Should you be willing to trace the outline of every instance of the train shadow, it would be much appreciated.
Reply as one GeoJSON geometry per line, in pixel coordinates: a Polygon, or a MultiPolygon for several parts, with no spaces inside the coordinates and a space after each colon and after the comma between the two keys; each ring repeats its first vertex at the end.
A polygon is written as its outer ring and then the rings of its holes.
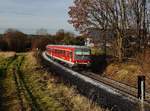
{"type": "Polygon", "coordinates": [[[103,74],[103,73],[109,64],[112,58],[111,56],[101,55],[92,55],[91,58],[92,61],[91,66],[91,71],[98,74],[103,74]]]}

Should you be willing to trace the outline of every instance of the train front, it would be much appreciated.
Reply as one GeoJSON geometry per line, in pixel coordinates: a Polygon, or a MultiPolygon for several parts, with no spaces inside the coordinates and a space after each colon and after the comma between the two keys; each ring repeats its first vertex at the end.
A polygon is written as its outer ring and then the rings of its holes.
{"type": "Polygon", "coordinates": [[[74,61],[76,65],[81,66],[85,66],[89,67],[91,64],[91,52],[90,48],[76,48],[74,54],[74,61]]]}

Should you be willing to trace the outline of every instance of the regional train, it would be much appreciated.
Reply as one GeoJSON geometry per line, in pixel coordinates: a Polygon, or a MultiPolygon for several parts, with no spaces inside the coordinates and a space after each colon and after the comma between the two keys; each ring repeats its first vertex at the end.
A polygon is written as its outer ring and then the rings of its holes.
{"type": "Polygon", "coordinates": [[[81,46],[65,45],[47,45],[46,48],[46,55],[51,58],[55,60],[61,61],[62,62],[66,64],[69,64],[67,65],[71,67],[78,66],[76,67],[80,66],[84,66],[89,67],[91,63],[91,52],[90,48],[89,48],[85,46],[81,46]]]}

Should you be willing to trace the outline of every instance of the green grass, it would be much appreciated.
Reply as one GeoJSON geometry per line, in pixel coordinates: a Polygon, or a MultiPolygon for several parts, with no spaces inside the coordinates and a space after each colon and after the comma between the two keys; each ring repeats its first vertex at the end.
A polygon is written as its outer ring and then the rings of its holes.
{"type": "Polygon", "coordinates": [[[1,92],[0,98],[1,102],[0,100],[1,104],[0,109],[2,111],[12,111],[19,110],[19,105],[16,93],[16,88],[15,83],[13,77],[13,73],[12,68],[13,68],[12,64],[13,64],[15,58],[14,57],[10,57],[10,58],[1,59],[0,62],[0,68],[1,72],[0,75],[1,73],[0,80],[0,84],[1,90],[0,88],[1,92]]]}

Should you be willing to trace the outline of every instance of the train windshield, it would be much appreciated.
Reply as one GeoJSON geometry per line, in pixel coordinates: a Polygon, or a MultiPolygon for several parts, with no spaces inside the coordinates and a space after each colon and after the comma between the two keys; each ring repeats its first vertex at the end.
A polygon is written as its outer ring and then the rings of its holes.
{"type": "Polygon", "coordinates": [[[76,55],[90,55],[90,49],[76,49],[75,54],[76,55]]]}
{"type": "Polygon", "coordinates": [[[76,49],[75,52],[75,59],[78,60],[90,60],[90,56],[91,52],[90,49],[76,49]]]}

